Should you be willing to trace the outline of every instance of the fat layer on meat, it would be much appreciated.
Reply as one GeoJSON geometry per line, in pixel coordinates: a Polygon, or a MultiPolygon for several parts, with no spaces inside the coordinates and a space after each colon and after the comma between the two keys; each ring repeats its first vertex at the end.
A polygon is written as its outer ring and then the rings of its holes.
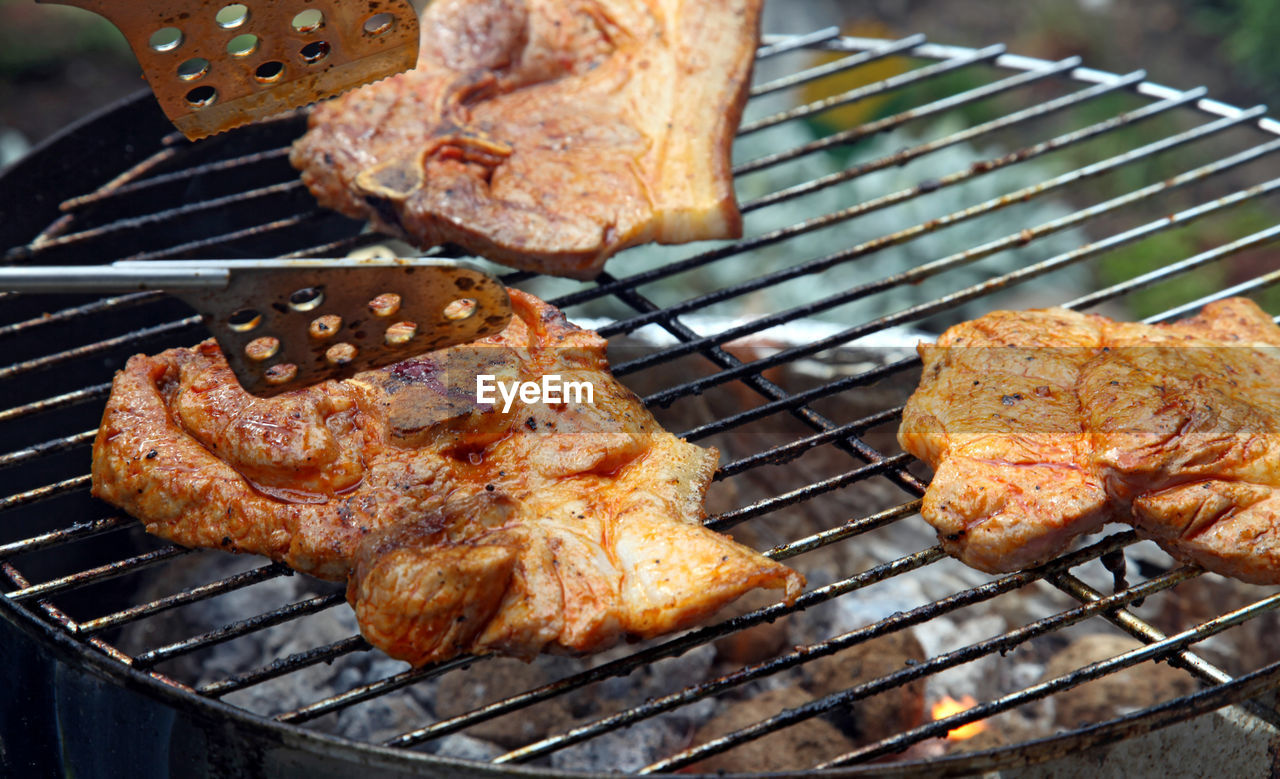
{"type": "Polygon", "coordinates": [[[148,531],[183,545],[263,554],[318,577],[348,581],[348,595],[367,640],[393,656],[419,665],[464,653],[498,652],[527,658],[541,651],[586,652],[607,647],[624,635],[649,637],[693,624],[753,587],[782,588],[793,599],[804,583],[800,575],[702,526],[702,501],[718,457],[715,450],[694,446],[661,429],[637,398],[609,375],[601,337],[570,325],[558,310],[513,289],[514,318],[502,334],[345,379],[260,400],[242,391],[214,342],[132,358],[116,378],[93,450],[93,493],[143,520],[148,531]],[[557,373],[561,382],[591,382],[595,402],[527,403],[517,399],[510,410],[476,401],[476,374],[489,374],[509,384],[557,373]]]}
{"type": "Polygon", "coordinates": [[[918,347],[924,366],[921,384],[906,405],[898,437],[902,446],[936,471],[922,505],[922,515],[937,528],[943,548],[975,567],[989,571],[1008,571],[1045,561],[1064,551],[1073,538],[1114,520],[1128,522],[1179,559],[1251,582],[1280,583],[1280,327],[1250,300],[1235,298],[1209,304],[1199,316],[1167,324],[1123,323],[1061,309],[1018,312],[999,311],[949,329],[936,344],[918,347]]]}
{"type": "Polygon", "coordinates": [[[559,275],[592,278],[616,250],[646,242],[674,243],[740,236],[741,219],[733,192],[730,149],[744,104],[758,36],[760,0],[435,0],[424,13],[418,67],[316,107],[290,158],[321,205],[373,223],[422,247],[451,242],[504,264],[559,275]]]}

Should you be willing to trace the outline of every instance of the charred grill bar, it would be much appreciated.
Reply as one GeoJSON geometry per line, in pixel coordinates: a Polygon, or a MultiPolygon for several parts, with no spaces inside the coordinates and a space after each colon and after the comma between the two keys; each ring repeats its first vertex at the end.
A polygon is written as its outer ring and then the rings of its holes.
{"type": "MultiPolygon", "coordinates": [[[[991,99],[1025,99],[1025,106],[882,156],[865,159],[857,146],[846,166],[742,200],[749,237],[631,273],[622,258],[599,278],[550,298],[569,313],[606,307],[614,320],[599,332],[618,339],[657,329],[669,343],[613,364],[620,378],[698,360],[702,374],[682,382],[659,381],[644,399],[656,409],[731,390],[735,405],[681,434],[697,442],[784,417],[805,432],[722,464],[717,480],[728,485],[763,466],[789,466],[817,449],[841,452],[843,469],[710,516],[708,525],[722,531],[819,504],[843,489],[876,481],[892,485],[902,500],[776,545],[767,554],[780,561],[850,542],[899,522],[913,522],[925,485],[909,456],[876,442],[872,433],[896,427],[902,407],[891,401],[851,421],[831,417],[823,402],[877,385],[912,385],[919,360],[905,356],[794,390],[766,374],[896,327],[945,320],[962,305],[1265,198],[1280,186],[1270,155],[1280,148],[1280,122],[1205,98],[1204,89],[1180,91],[1149,83],[1142,72],[1118,75],[1083,68],[1075,57],[1053,63],[1007,54],[1001,46],[972,50],[926,43],[921,35],[890,41],[841,37],[832,28],[803,36],[769,37],[758,53],[762,61],[822,48],[843,55],[757,84],[753,101],[904,56],[914,67],[790,109],[750,113],[739,135],[750,136],[880,96],[929,96],[912,107],[736,164],[740,181],[932,119],[951,117],[991,99]],[[992,197],[779,269],[756,271],[756,254],[794,239],[798,255],[810,234],[884,212],[1072,148],[1093,149],[1095,160],[992,197]],[[772,329],[903,289],[1084,226],[1096,237],[1049,256],[796,343],[742,350],[772,329]],[[997,143],[1018,148],[957,169],[935,169],[926,180],[755,233],[752,213],[803,203],[803,198],[971,143],[997,143]],[[890,274],[873,272],[876,255],[940,231],[1048,197],[1072,198],[1070,212],[890,274]],[[697,319],[715,306],[742,304],[750,296],[860,261],[869,280],[706,333],[697,319]],[[1080,183],[1124,175],[1158,158],[1172,169],[1157,181],[1115,186],[1116,195],[1080,202],[1080,183]],[[735,281],[673,300],[654,285],[729,264],[740,269],[735,281]],[[1159,139],[1125,149],[1125,128],[1159,121],[1159,139]],[[1078,116],[1090,117],[1029,146],[1023,139],[1078,116]],[[957,73],[980,82],[939,96],[946,78],[957,73]]],[[[221,697],[370,650],[356,634],[199,684],[155,669],[168,661],[340,605],[339,591],[310,597],[129,654],[113,643],[122,628],[289,574],[285,565],[268,564],[147,600],[135,592],[141,573],[203,555],[143,536],[137,523],[88,500],[87,452],[112,372],[129,355],[202,338],[198,320],[159,294],[140,293],[95,300],[5,295],[0,340],[13,361],[0,369],[6,401],[0,413],[0,565],[1,609],[87,665],[114,664],[118,678],[158,681],[184,704],[228,716],[221,697]],[[83,551],[89,540],[101,541],[106,555],[83,551]]],[[[1203,689],[1115,721],[1090,724],[1054,739],[947,758],[923,770],[985,770],[1052,757],[1083,746],[1114,741],[1243,700],[1255,716],[1280,726],[1276,710],[1251,699],[1280,681],[1280,665],[1271,661],[1235,677],[1196,653],[1196,644],[1280,607],[1276,594],[1165,633],[1130,608],[1197,579],[1198,570],[1178,566],[1104,593],[1072,572],[1138,543],[1132,532],[1114,533],[1035,570],[1006,575],[846,632],[831,635],[605,716],[591,717],[496,757],[495,764],[527,762],[866,642],[1043,581],[1078,602],[1000,635],[977,641],[669,754],[642,771],[670,771],[868,697],[1099,618],[1140,639],[1146,646],[984,702],[966,711],[889,736],[822,763],[846,771],[945,733],[958,725],[1017,708],[1131,666],[1163,660],[1191,674],[1203,689]]],[[[298,115],[191,146],[166,129],[159,113],[137,98],[38,150],[3,181],[30,180],[33,165],[54,166],[41,202],[29,203],[11,182],[0,193],[4,211],[23,216],[0,227],[7,262],[43,264],[169,257],[337,255],[378,241],[354,222],[317,208],[286,163],[287,145],[303,127],[298,115]],[[89,137],[128,137],[130,149],[105,162],[89,137]]],[[[619,658],[384,740],[411,768],[433,758],[407,750],[788,615],[802,612],[945,560],[940,548],[928,546],[810,589],[793,606],[773,605],[647,645],[619,658]]],[[[1061,303],[1084,310],[1175,279],[1276,240],[1275,226],[1228,235],[1213,246],[1061,303]]],[[[272,716],[281,726],[297,726],[486,660],[465,658],[394,674],[272,716]]],[[[1276,286],[1280,269],[1195,294],[1147,321],[1175,318],[1215,299],[1276,286]]]]}

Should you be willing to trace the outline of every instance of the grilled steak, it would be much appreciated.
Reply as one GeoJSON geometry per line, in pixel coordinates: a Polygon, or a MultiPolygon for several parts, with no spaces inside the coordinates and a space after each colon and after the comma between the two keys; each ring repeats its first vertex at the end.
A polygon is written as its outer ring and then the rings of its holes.
{"type": "Polygon", "coordinates": [[[1091,532],[1112,519],[1129,522],[1175,557],[1230,576],[1257,583],[1280,583],[1280,328],[1251,301],[1237,298],[1209,304],[1199,316],[1169,324],[1122,323],[1060,309],[994,313],[949,329],[936,344],[919,346],[925,367],[921,384],[906,406],[898,437],[904,448],[936,469],[921,510],[948,551],[975,567],[992,572],[1013,570],[1055,557],[1080,533],[1091,532]]]}
{"type": "Polygon", "coordinates": [[[426,247],[450,241],[498,262],[551,274],[585,278],[597,275],[607,258],[622,248],[646,242],[676,243],[741,235],[741,219],[733,194],[730,148],[744,102],[756,45],[760,0],[435,0],[423,15],[420,59],[413,71],[370,85],[317,107],[290,158],[320,203],[426,247]]]}
{"type": "Polygon", "coordinates": [[[623,635],[652,636],[687,626],[755,587],[783,588],[794,599],[804,581],[797,573],[701,526],[702,502],[718,453],[681,441],[660,428],[637,398],[609,375],[603,338],[568,324],[560,312],[531,296],[512,290],[514,318],[502,334],[352,377],[259,400],[240,389],[214,342],[133,358],[117,376],[93,450],[93,493],[143,520],[148,531],[182,544],[264,554],[318,577],[348,581],[348,595],[367,640],[394,656],[419,665],[471,651],[529,657],[541,651],[589,652],[609,646],[623,635]],[[557,374],[562,382],[590,382],[594,402],[526,403],[477,403],[477,373],[511,384],[557,374]]]}

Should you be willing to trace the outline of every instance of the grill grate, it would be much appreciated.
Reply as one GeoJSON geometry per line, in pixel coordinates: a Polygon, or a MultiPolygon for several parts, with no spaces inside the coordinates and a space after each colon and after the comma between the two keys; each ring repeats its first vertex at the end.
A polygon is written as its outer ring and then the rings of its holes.
{"type": "MultiPolygon", "coordinates": [[[[907,326],[940,327],[1034,279],[1065,274],[1131,245],[1197,225],[1206,237],[1188,255],[1053,299],[1075,309],[1094,309],[1217,268],[1225,281],[1208,289],[1188,283],[1148,322],[1174,318],[1227,295],[1265,293],[1280,282],[1280,270],[1255,272],[1239,259],[1275,240],[1280,227],[1240,226],[1220,218],[1266,198],[1280,185],[1270,155],[1280,147],[1280,122],[1205,98],[1205,89],[1175,90],[1146,81],[1144,72],[1116,75],[1081,67],[1078,57],[1049,62],[1007,54],[1001,45],[973,50],[927,43],[922,35],[891,41],[843,37],[832,29],[765,40],[757,83],[736,151],[775,131],[813,125],[817,136],[736,164],[749,237],[709,249],[654,252],[634,273],[631,251],[594,282],[572,283],[510,273],[508,283],[528,283],[572,315],[605,315],[601,334],[620,340],[656,332],[671,343],[616,358],[613,371],[647,390],[646,403],[672,420],[699,403],[713,418],[681,433],[695,442],[741,436],[715,478],[729,496],[708,526],[756,532],[775,560],[796,560],[914,522],[926,481],[889,439],[920,366],[916,357],[889,357],[804,385],[774,375],[907,326]],[[888,273],[870,267],[893,252],[971,223],[994,236],[888,273]],[[791,107],[797,88],[900,62],[902,71],[791,107]],[[832,132],[817,123],[833,111],[891,97],[911,107],[832,132]],[[863,154],[876,139],[950,118],[938,136],[869,159],[863,154]],[[1045,174],[993,197],[971,197],[972,186],[1032,164],[1045,174]],[[841,495],[859,488],[854,515],[790,539],[791,520],[806,512],[848,515],[841,495]],[[807,241],[879,220],[847,246],[813,258],[807,241]],[[1057,198],[1067,212],[1008,231],[1008,217],[1057,198]],[[799,304],[758,308],[755,293],[775,294],[795,282],[808,284],[799,304]],[[887,388],[889,399],[853,415],[837,406],[842,397],[887,388]],[[765,473],[784,472],[763,496],[734,501],[732,492],[765,473]],[[948,170],[945,153],[982,143],[1000,149],[948,170]],[[803,329],[822,316],[836,322],[799,341],[773,341],[778,327],[803,329]],[[850,317],[847,306],[914,292],[908,303],[850,317]],[[829,154],[822,173],[792,184],[784,174],[829,154]],[[857,197],[828,211],[814,200],[853,186],[857,197]],[[940,211],[900,226],[890,217],[903,206],[940,211]],[[927,170],[909,186],[882,188],[887,173],[927,170]],[[780,246],[795,258],[771,269],[755,266],[780,246]],[[784,184],[759,193],[754,181],[781,172],[784,184]],[[824,275],[853,267],[862,274],[852,285],[824,275]],[[727,279],[699,292],[688,273],[727,279]],[[1128,131],[1141,125],[1158,140],[1135,143],[1128,131]],[[842,54],[823,64],[807,62],[815,49],[842,54]],[[941,194],[977,203],[942,209],[941,194]],[[991,118],[954,123],[983,106],[991,118]],[[726,309],[739,316],[726,326],[715,317],[726,309]],[[1013,267],[986,263],[1014,253],[1013,267]]],[[[87,499],[86,455],[112,372],[132,353],[188,344],[202,336],[198,319],[161,295],[142,293],[95,300],[35,298],[6,294],[0,338],[15,361],[0,369],[8,409],[0,411],[0,469],[10,486],[0,501],[0,605],[34,613],[84,647],[191,697],[215,700],[371,650],[357,634],[289,652],[262,667],[242,667],[205,683],[168,671],[177,659],[331,609],[344,601],[337,591],[317,594],[134,651],[120,648],[125,629],[290,574],[285,566],[268,564],[154,597],[138,584],[151,569],[168,570],[217,553],[182,549],[143,535],[135,522],[87,499]]],[[[1280,714],[1251,698],[1280,680],[1278,658],[1266,657],[1236,676],[1191,651],[1191,647],[1276,609],[1280,595],[1264,595],[1218,617],[1188,620],[1168,635],[1138,615],[1138,604],[1168,596],[1202,575],[1188,566],[1159,570],[1106,592],[1089,583],[1140,544],[1131,531],[1112,534],[1035,570],[994,578],[719,675],[578,723],[495,757],[495,764],[529,762],[915,625],[964,615],[966,609],[1036,585],[1068,595],[1072,604],[1001,632],[703,742],[675,748],[640,772],[670,771],[890,689],[987,657],[1013,652],[1089,620],[1104,620],[1145,643],[1141,648],[993,697],[960,714],[906,730],[824,762],[820,767],[850,767],[892,755],[962,724],[1009,711],[1130,666],[1162,660],[1191,674],[1202,690],[1111,723],[1094,723],[1052,742],[950,760],[977,771],[1135,734],[1237,701],[1277,726],[1280,714]]],[[[57,194],[61,205],[6,255],[10,262],[47,264],[168,257],[333,255],[377,242],[355,222],[317,209],[286,162],[287,145],[303,128],[301,114],[189,146],[134,101],[129,134],[144,151],[57,194]]],[[[951,563],[938,547],[928,544],[811,588],[792,607],[776,604],[641,647],[515,695],[385,738],[384,746],[408,749],[649,666],[782,616],[808,613],[880,584],[951,563]]],[[[299,726],[487,661],[462,659],[396,673],[267,717],[299,726]]]]}

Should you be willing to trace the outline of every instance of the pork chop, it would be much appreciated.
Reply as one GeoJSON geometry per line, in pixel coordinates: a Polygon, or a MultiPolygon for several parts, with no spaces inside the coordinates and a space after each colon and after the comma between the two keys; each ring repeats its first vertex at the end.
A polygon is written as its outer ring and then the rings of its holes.
{"type": "Polygon", "coordinates": [[[524,269],[580,278],[597,276],[607,258],[625,247],[647,242],[673,243],[740,236],[741,219],[734,196],[729,152],[746,97],[758,34],[759,0],[435,0],[423,14],[419,63],[414,70],[349,93],[312,110],[308,132],[296,143],[290,158],[320,203],[424,247],[451,242],[490,259],[524,269]]]}
{"type": "Polygon", "coordinates": [[[180,544],[267,555],[307,574],[348,582],[348,594],[366,639],[389,654],[418,665],[463,653],[497,652],[527,658],[541,651],[588,652],[605,648],[623,636],[651,637],[695,623],[753,587],[783,588],[792,600],[803,586],[802,576],[702,526],[702,500],[719,455],[664,432],[635,396],[609,375],[603,338],[570,325],[559,311],[522,292],[511,290],[514,318],[501,334],[351,377],[264,399],[243,392],[214,342],[132,358],[116,378],[93,449],[93,493],[144,521],[148,531],[180,544]],[[591,384],[593,397],[551,402],[478,402],[477,373],[509,383],[548,376],[591,384]]]}
{"type": "Polygon", "coordinates": [[[898,441],[936,470],[921,512],[938,530],[943,548],[975,567],[992,572],[1014,570],[1050,559],[1065,550],[1073,538],[1114,519],[1129,522],[1175,557],[1230,576],[1257,583],[1280,583],[1280,327],[1250,300],[1235,298],[1209,304],[1199,316],[1168,324],[1123,323],[1060,309],[994,313],[949,329],[936,344],[918,347],[925,365],[921,384],[905,408],[898,441]]]}

